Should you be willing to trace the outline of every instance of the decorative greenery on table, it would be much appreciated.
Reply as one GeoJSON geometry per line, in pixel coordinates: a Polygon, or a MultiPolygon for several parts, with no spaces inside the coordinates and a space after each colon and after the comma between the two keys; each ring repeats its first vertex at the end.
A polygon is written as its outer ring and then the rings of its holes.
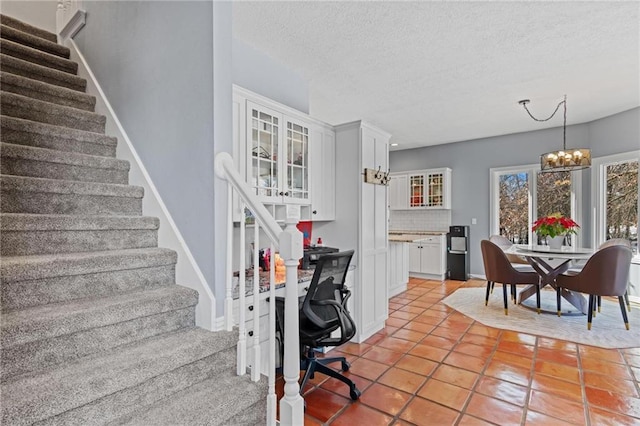
{"type": "Polygon", "coordinates": [[[532,231],[537,233],[539,236],[544,237],[548,236],[552,238],[556,236],[575,234],[580,226],[574,221],[571,218],[563,216],[559,213],[552,213],[554,214],[539,218],[533,223],[532,231]]]}

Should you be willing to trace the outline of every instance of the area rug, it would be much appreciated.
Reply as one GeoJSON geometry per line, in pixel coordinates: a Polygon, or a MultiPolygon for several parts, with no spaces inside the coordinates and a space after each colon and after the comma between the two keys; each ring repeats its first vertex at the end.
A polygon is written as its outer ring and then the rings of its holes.
{"type": "MultiPolygon", "coordinates": [[[[537,314],[536,310],[520,305],[514,305],[510,300],[509,307],[509,315],[505,315],[501,285],[497,285],[486,307],[485,302],[486,288],[460,288],[443,300],[445,304],[487,326],[569,341],[577,343],[605,348],[619,348],[640,347],[640,308],[632,305],[632,312],[627,312],[631,329],[626,331],[618,302],[602,299],[602,311],[593,318],[591,331],[587,330],[587,316],[580,314],[558,316],[554,313],[545,313],[537,314]]],[[[541,291],[542,306],[552,306],[555,313],[555,291],[541,291]]],[[[563,300],[563,307],[569,303],[563,300]]],[[[535,307],[535,296],[532,300],[535,307]]]]}

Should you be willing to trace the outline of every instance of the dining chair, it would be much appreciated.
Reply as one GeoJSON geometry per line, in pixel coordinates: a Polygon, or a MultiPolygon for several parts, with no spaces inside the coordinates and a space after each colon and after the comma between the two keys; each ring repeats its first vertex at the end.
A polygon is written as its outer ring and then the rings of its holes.
{"type": "Polygon", "coordinates": [[[631,249],[622,245],[614,245],[597,250],[587,261],[583,268],[578,272],[567,272],[556,277],[558,305],[560,311],[560,294],[562,289],[589,294],[587,327],[590,331],[597,296],[611,296],[618,297],[622,315],[626,329],[630,329],[624,299],[624,295],[627,289],[631,259],[633,255],[631,249]]]}
{"type": "MultiPolygon", "coordinates": [[[[616,245],[621,245],[626,247],[631,248],[631,244],[628,239],[618,238],[614,238],[606,241],[599,246],[598,250],[608,247],[616,245]]],[[[577,273],[581,271],[584,266],[584,263],[578,263],[569,268],[568,273],[577,273]]],[[[628,311],[631,312],[631,307],[628,294],[628,286],[625,292],[624,297],[628,311]]],[[[601,296],[597,296],[597,308],[598,312],[601,312],[601,296]]],[[[558,304],[558,311],[560,311],[560,308],[558,304]]]]}
{"type": "Polygon", "coordinates": [[[505,315],[508,315],[507,289],[508,284],[511,288],[512,297],[515,297],[515,293],[516,285],[524,284],[536,286],[536,292],[537,310],[540,314],[540,276],[535,272],[526,272],[517,270],[509,261],[506,255],[500,247],[494,243],[488,240],[481,240],[481,248],[487,282],[487,288],[485,302],[485,306],[488,305],[489,294],[493,283],[502,283],[505,315]]]}
{"type": "MultiPolygon", "coordinates": [[[[514,268],[515,269],[521,272],[535,272],[534,268],[532,267],[524,257],[512,254],[505,253],[509,261],[514,268]]],[[[514,244],[507,238],[501,235],[494,234],[489,237],[489,241],[499,246],[503,251],[509,248],[514,244]]],[[[512,298],[515,304],[515,292],[512,291],[512,298]]],[[[493,292],[494,283],[491,283],[491,292],[493,292]]]]}

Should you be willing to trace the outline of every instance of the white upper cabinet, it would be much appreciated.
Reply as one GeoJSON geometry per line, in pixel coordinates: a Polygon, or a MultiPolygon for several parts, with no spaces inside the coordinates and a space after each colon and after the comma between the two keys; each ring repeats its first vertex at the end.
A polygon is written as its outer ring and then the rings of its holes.
{"type": "MultiPolygon", "coordinates": [[[[335,132],[331,126],[314,119],[307,115],[234,85],[233,106],[234,140],[234,156],[239,170],[260,200],[267,206],[275,207],[276,217],[280,206],[295,204],[302,205],[301,220],[335,220],[335,132]]],[[[234,212],[234,218],[240,216],[234,212]]]]}
{"type": "Polygon", "coordinates": [[[392,178],[390,184],[390,209],[395,210],[418,209],[451,209],[451,169],[447,168],[432,169],[392,174],[392,178]]]}
{"type": "Polygon", "coordinates": [[[255,103],[247,101],[247,134],[249,138],[249,152],[247,168],[247,176],[249,184],[254,188],[258,197],[265,203],[293,203],[310,204],[309,187],[309,126],[301,121],[290,118],[274,110],[255,103]]]}
{"type": "Polygon", "coordinates": [[[408,176],[405,174],[391,174],[389,184],[389,206],[390,210],[406,210],[408,207],[408,186],[407,182],[408,176]]]}

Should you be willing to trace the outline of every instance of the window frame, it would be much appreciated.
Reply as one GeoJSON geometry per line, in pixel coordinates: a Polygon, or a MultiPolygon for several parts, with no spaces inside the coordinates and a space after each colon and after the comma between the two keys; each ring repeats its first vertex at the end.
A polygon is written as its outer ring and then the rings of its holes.
{"type": "MultiPolygon", "coordinates": [[[[606,207],[605,203],[606,197],[606,185],[605,178],[607,166],[617,164],[633,161],[638,161],[640,166],[640,150],[633,151],[594,158],[592,160],[591,190],[591,209],[593,225],[592,234],[592,247],[597,247],[605,241],[606,235],[606,207]]],[[[638,216],[636,219],[638,228],[640,229],[640,173],[638,179],[638,216]]],[[[633,263],[640,263],[640,250],[634,254],[633,263]]]]}
{"type": "MultiPolygon", "coordinates": [[[[541,172],[540,164],[530,164],[526,165],[512,166],[490,168],[490,225],[489,230],[491,235],[499,234],[499,175],[523,172],[528,174],[528,216],[530,220],[528,231],[528,241],[533,242],[534,236],[531,227],[533,223],[536,219],[535,214],[537,210],[537,196],[532,195],[537,193],[537,173],[541,172]]],[[[578,207],[582,205],[582,177],[579,171],[571,171],[571,187],[570,191],[571,201],[571,217],[579,224],[583,223],[582,209],[578,207]]],[[[570,236],[572,245],[579,248],[583,242],[583,237],[581,232],[570,236]]]]}

